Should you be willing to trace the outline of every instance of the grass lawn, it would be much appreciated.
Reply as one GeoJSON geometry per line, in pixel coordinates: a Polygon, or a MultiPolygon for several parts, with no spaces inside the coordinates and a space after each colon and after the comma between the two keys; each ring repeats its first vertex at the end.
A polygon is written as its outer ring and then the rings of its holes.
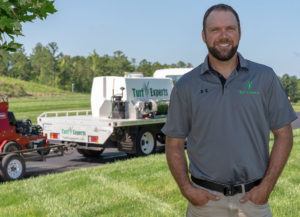
{"type": "Polygon", "coordinates": [[[43,85],[33,82],[29,82],[7,77],[0,76],[0,94],[7,94],[6,91],[10,91],[1,86],[9,85],[9,88],[15,87],[22,87],[27,94],[29,94],[28,96],[16,97],[9,97],[9,111],[13,111],[17,120],[30,119],[33,123],[37,123],[37,117],[42,113],[48,111],[75,110],[85,110],[90,109],[90,94],[85,94],[73,93],[55,88],[43,85]]]}
{"type": "Polygon", "coordinates": [[[39,96],[23,97],[21,98],[17,97],[13,98],[9,98],[9,111],[13,111],[15,116],[17,120],[30,119],[33,123],[37,123],[37,117],[42,113],[48,111],[52,111],[75,110],[86,110],[90,109],[90,94],[67,93],[69,94],[62,93],[52,96],[39,96]]]}
{"type": "Polygon", "coordinates": [[[300,112],[300,101],[296,103],[292,103],[292,105],[293,107],[296,112],[300,112]]]}
{"type": "MultiPolygon", "coordinates": [[[[145,216],[149,217],[154,216],[178,217],[184,216],[187,202],[181,195],[168,169],[164,154],[160,154],[147,157],[131,159],[110,164],[99,167],[89,168],[58,174],[53,174],[30,179],[7,183],[0,184],[0,216],[18,216],[22,217],[29,216],[73,216],[145,216]]],[[[274,217],[300,217],[300,211],[300,130],[295,130],[294,133],[295,144],[290,158],[284,171],[279,180],[277,185],[270,198],[270,203],[274,217]]]]}

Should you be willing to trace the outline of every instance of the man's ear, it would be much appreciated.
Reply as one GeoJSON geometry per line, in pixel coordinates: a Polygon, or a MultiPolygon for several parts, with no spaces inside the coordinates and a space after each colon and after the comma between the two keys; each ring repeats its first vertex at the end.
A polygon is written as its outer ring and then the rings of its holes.
{"type": "Polygon", "coordinates": [[[202,39],[205,44],[206,42],[206,38],[204,30],[202,30],[202,39]]]}

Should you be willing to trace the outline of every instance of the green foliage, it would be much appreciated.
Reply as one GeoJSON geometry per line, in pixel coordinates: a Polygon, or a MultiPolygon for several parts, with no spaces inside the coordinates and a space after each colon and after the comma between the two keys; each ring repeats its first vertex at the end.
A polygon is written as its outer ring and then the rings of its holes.
{"type": "Polygon", "coordinates": [[[22,35],[22,28],[21,23],[30,22],[37,18],[41,19],[45,19],[48,15],[57,12],[53,5],[54,1],[46,0],[16,0],[10,1],[6,0],[2,0],[0,3],[0,41],[1,39],[0,56],[1,62],[7,65],[11,57],[10,58],[9,52],[14,52],[23,45],[14,41],[16,36],[22,35]]]}
{"type": "Polygon", "coordinates": [[[45,46],[40,43],[36,45],[29,57],[25,55],[24,49],[19,49],[14,53],[12,55],[12,59],[8,65],[0,64],[0,75],[34,81],[46,85],[59,88],[65,90],[71,90],[72,85],[74,83],[75,91],[89,93],[91,89],[93,78],[99,76],[123,76],[125,72],[142,72],[146,76],[152,76],[155,70],[164,68],[191,67],[190,63],[186,64],[180,60],[177,64],[161,64],[157,62],[152,63],[144,59],[138,64],[136,64],[135,59],[129,60],[127,56],[121,51],[115,51],[112,56],[106,55],[101,56],[94,50],[88,57],[80,56],[76,56],[72,57],[58,52],[59,50],[58,45],[54,42],[52,42],[45,46]]]}
{"type": "Polygon", "coordinates": [[[37,81],[42,84],[49,85],[51,82],[51,70],[54,63],[53,64],[53,59],[52,55],[50,51],[47,47],[42,46],[42,44],[38,43],[34,49],[32,54],[30,56],[31,63],[32,69],[32,80],[37,81]]]}
{"type": "Polygon", "coordinates": [[[296,97],[296,101],[299,101],[300,99],[300,79],[298,79],[297,82],[296,97]]]}
{"type": "MultiPolygon", "coordinates": [[[[57,174],[53,174],[15,182],[7,183],[3,183],[0,187],[1,194],[0,195],[0,216],[50,216],[90,216],[88,217],[98,216],[129,217],[140,216],[159,217],[170,216],[174,217],[184,216],[187,203],[186,199],[182,196],[176,184],[169,171],[166,161],[165,154],[160,154],[147,157],[136,158],[105,165],[100,167],[88,168],[57,174]]],[[[294,130],[294,136],[295,144],[288,162],[270,198],[269,202],[274,216],[279,217],[300,217],[300,188],[299,184],[300,178],[300,169],[299,165],[300,155],[300,130],[294,130]]]]}
{"type": "Polygon", "coordinates": [[[284,74],[280,79],[284,89],[285,89],[286,94],[290,97],[291,102],[296,102],[298,99],[296,93],[297,95],[297,84],[298,82],[296,76],[289,76],[288,74],[284,74]]]}
{"type": "Polygon", "coordinates": [[[12,56],[11,68],[9,69],[9,73],[10,77],[16,78],[27,81],[31,79],[32,75],[31,76],[32,70],[32,69],[30,61],[27,57],[24,52],[25,52],[24,49],[19,49],[18,52],[13,53],[12,56]]]}
{"type": "Polygon", "coordinates": [[[24,89],[24,87],[20,85],[18,86],[12,85],[14,84],[5,83],[1,81],[0,82],[0,93],[6,95],[10,97],[15,97],[28,96],[28,94],[24,89]]]}

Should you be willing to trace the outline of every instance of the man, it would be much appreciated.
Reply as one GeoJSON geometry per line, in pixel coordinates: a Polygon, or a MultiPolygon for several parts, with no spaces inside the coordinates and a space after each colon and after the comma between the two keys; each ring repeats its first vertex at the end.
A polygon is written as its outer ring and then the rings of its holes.
{"type": "Polygon", "coordinates": [[[176,84],[172,91],[167,122],[162,130],[167,136],[166,152],[169,168],[183,195],[189,202],[187,210],[187,216],[223,217],[228,216],[251,216],[255,217],[272,216],[268,203],[268,199],[287,160],[293,144],[293,138],[290,123],[298,117],[291,106],[279,80],[273,70],[269,67],[246,60],[237,51],[241,35],[240,21],[237,13],[231,6],[220,4],[208,9],[204,16],[203,23],[202,37],[208,49],[208,55],[203,63],[182,77],[176,84]],[[189,178],[186,159],[184,152],[184,144],[187,137],[187,151],[190,162],[189,169],[191,180],[189,178]],[[274,146],[269,157],[269,137],[270,129],[274,135],[274,146]]]}

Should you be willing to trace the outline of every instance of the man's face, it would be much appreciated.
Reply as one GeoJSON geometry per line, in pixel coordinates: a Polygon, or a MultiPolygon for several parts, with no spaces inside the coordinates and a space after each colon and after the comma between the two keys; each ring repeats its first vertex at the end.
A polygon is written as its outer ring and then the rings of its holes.
{"type": "Polygon", "coordinates": [[[229,11],[212,11],[207,18],[206,23],[206,28],[202,32],[202,36],[203,40],[206,44],[210,54],[217,59],[221,61],[227,61],[231,59],[235,54],[237,50],[239,43],[240,38],[240,34],[237,21],[233,13],[229,11]]]}

